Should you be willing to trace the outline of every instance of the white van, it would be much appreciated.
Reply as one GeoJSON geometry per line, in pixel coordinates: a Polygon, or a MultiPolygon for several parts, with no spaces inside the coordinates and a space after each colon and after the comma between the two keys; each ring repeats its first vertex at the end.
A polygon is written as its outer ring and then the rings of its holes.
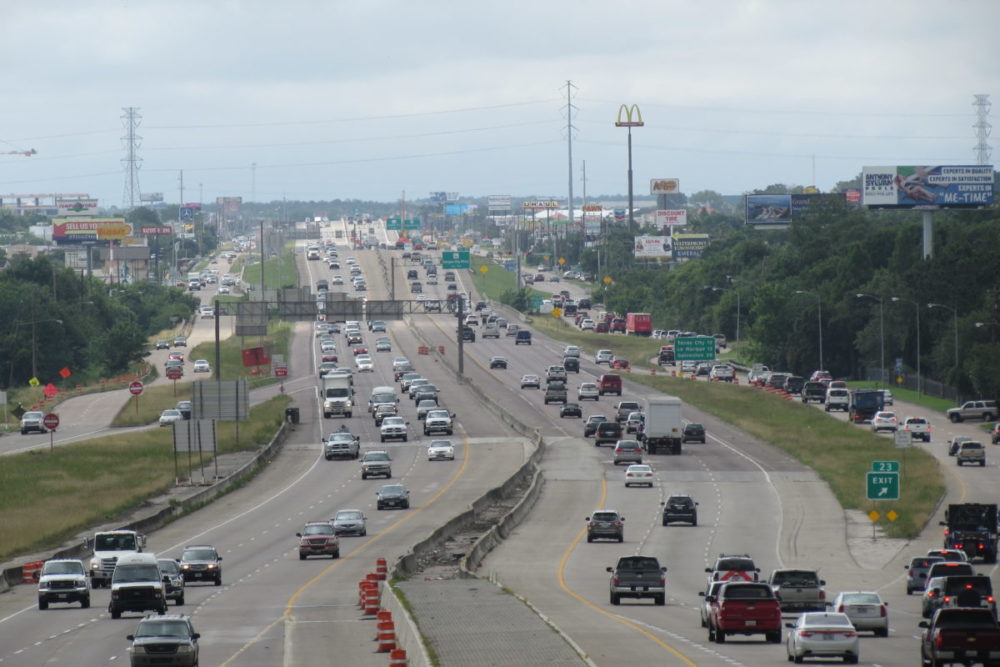
{"type": "Polygon", "coordinates": [[[398,404],[399,400],[396,394],[396,388],[392,386],[377,386],[372,389],[368,403],[368,409],[369,413],[373,413],[377,405],[387,403],[398,404]]]}
{"type": "Polygon", "coordinates": [[[121,556],[117,561],[111,580],[111,597],[108,610],[112,618],[118,619],[124,611],[142,612],[152,610],[162,614],[166,613],[167,605],[162,574],[155,554],[147,553],[134,553],[121,556]]]}

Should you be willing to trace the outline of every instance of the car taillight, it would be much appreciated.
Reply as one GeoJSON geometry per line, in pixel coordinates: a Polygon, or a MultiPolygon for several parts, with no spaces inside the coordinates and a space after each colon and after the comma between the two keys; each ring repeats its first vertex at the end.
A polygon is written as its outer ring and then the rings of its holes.
{"type": "Polygon", "coordinates": [[[944,535],[948,535],[950,531],[947,527],[944,531],[944,535]]]}
{"type": "Polygon", "coordinates": [[[989,596],[986,598],[987,602],[992,604],[995,601],[993,596],[989,596]]]}
{"type": "Polygon", "coordinates": [[[887,610],[885,606],[884,605],[880,605],[880,616],[882,617],[886,617],[887,615],[887,610]]]}
{"type": "Polygon", "coordinates": [[[943,644],[943,639],[940,633],[937,633],[934,638],[934,642],[935,648],[940,649],[942,648],[943,644]]]}
{"type": "Polygon", "coordinates": [[[661,576],[660,579],[660,586],[665,585],[665,577],[661,576]]]}
{"type": "Polygon", "coordinates": [[[620,579],[618,576],[614,576],[612,580],[614,585],[618,585],[620,583],[620,579]]]}
{"type": "Polygon", "coordinates": [[[838,613],[844,613],[845,606],[842,604],[838,606],[838,613]]]}
{"type": "Polygon", "coordinates": [[[621,521],[617,521],[616,520],[615,525],[620,527],[621,526],[623,525],[621,521]]]}
{"type": "Polygon", "coordinates": [[[916,576],[914,571],[912,568],[908,570],[908,576],[912,577],[916,576]]]}
{"type": "Polygon", "coordinates": [[[856,636],[856,632],[852,630],[848,631],[845,631],[840,634],[842,634],[847,638],[852,638],[856,636]]]}
{"type": "Polygon", "coordinates": [[[819,599],[821,600],[825,600],[825,591],[821,590],[820,592],[819,590],[819,599]]]}
{"type": "Polygon", "coordinates": [[[946,604],[950,602],[951,598],[951,596],[945,596],[942,598],[942,602],[946,604]]]}
{"type": "Polygon", "coordinates": [[[813,631],[803,630],[799,630],[798,632],[798,636],[804,638],[808,638],[813,637],[814,633],[813,631]]]}
{"type": "Polygon", "coordinates": [[[980,544],[978,546],[979,549],[984,549],[984,545],[980,544]]]}

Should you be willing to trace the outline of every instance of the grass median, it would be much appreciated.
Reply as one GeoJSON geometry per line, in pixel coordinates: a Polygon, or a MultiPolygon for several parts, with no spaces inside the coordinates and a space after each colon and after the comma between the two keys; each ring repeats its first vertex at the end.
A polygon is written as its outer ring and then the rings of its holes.
{"type": "MultiPolygon", "coordinates": [[[[150,497],[166,491],[175,481],[175,465],[171,429],[113,435],[62,447],[3,457],[0,477],[0,560],[23,553],[54,547],[85,528],[110,520],[124,512],[140,506],[150,497]]],[[[219,422],[217,431],[219,454],[254,450],[270,441],[284,419],[284,409],[291,400],[286,396],[279,396],[252,408],[250,419],[240,423],[239,445],[235,438],[235,422],[219,422]]],[[[212,458],[205,456],[206,466],[212,458]]]]}

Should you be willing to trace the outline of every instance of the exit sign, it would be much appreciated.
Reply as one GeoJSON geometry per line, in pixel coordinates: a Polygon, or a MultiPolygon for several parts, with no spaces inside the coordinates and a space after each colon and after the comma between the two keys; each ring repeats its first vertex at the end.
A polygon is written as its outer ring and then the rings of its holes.
{"type": "Polygon", "coordinates": [[[868,472],[866,475],[866,488],[868,500],[898,500],[900,496],[900,481],[898,472],[868,472]]]}
{"type": "Polygon", "coordinates": [[[443,269],[470,269],[470,251],[443,251],[441,255],[443,269]]]}
{"type": "Polygon", "coordinates": [[[683,337],[674,339],[674,346],[675,360],[680,361],[713,361],[716,357],[716,339],[713,337],[683,337]]]}

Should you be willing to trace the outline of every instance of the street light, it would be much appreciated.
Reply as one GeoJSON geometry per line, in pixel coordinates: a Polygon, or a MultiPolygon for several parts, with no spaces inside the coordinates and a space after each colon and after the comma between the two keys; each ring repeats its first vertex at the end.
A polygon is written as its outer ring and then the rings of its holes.
{"type": "Polygon", "coordinates": [[[921,378],[921,353],[920,330],[920,303],[914,300],[907,299],[893,296],[890,301],[897,302],[904,302],[914,305],[916,314],[916,362],[917,384],[917,389],[918,393],[922,393],[921,378]]]}
{"type": "Polygon", "coordinates": [[[724,288],[712,286],[705,286],[705,288],[718,292],[731,291],[735,291],[737,303],[736,324],[736,338],[735,345],[738,346],[740,339],[740,323],[741,311],[740,294],[739,290],[728,288],[724,288]]]}
{"type": "Polygon", "coordinates": [[[26,325],[30,325],[32,329],[32,378],[37,378],[37,355],[36,332],[35,325],[39,323],[55,322],[61,325],[64,322],[60,319],[52,318],[29,321],[19,321],[15,322],[15,326],[26,325]]]}
{"type": "Polygon", "coordinates": [[[938,308],[943,308],[952,312],[954,324],[954,365],[957,372],[959,363],[958,350],[958,327],[957,308],[952,307],[944,304],[934,303],[928,303],[927,306],[929,309],[938,308]]]}
{"type": "Polygon", "coordinates": [[[629,232],[635,232],[635,226],[633,210],[633,181],[632,158],[632,147],[631,128],[644,126],[640,111],[637,105],[633,104],[629,107],[622,103],[619,109],[617,119],[615,123],[616,127],[628,127],[628,216],[629,232]]]}
{"type": "Polygon", "coordinates": [[[884,385],[886,384],[885,371],[885,347],[884,324],[884,301],[882,297],[863,293],[857,293],[855,298],[866,298],[874,300],[878,302],[880,307],[880,337],[881,341],[880,346],[880,382],[884,385]]]}
{"type": "Polygon", "coordinates": [[[818,292],[812,292],[804,290],[796,290],[795,293],[805,295],[815,296],[817,300],[818,314],[818,333],[819,355],[819,369],[821,370],[825,369],[824,364],[823,350],[822,323],[822,310],[821,297],[818,292]]]}

